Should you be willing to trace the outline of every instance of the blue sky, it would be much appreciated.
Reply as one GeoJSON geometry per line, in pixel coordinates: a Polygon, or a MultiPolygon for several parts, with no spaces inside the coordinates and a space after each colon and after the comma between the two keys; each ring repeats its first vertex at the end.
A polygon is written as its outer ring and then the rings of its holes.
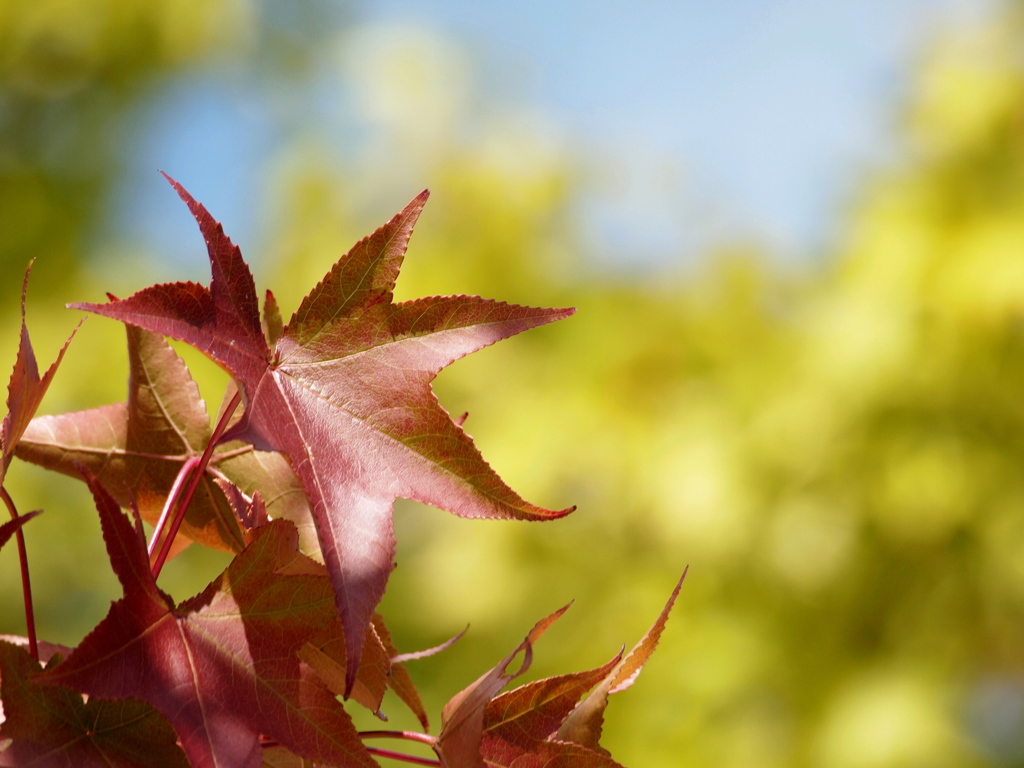
{"type": "MultiPolygon", "coordinates": [[[[380,0],[355,11],[356,24],[419,26],[474,60],[483,89],[539,112],[580,150],[602,158],[613,176],[581,204],[581,217],[593,220],[593,248],[647,259],[696,253],[715,241],[756,237],[785,259],[816,255],[834,231],[844,204],[864,170],[894,154],[898,105],[915,62],[938,31],[989,15],[997,5],[993,0],[724,0],[639,0],[629,4],[580,0],[484,3],[461,0],[380,0]]],[[[225,221],[240,240],[258,230],[253,193],[259,162],[283,137],[258,81],[199,76],[173,85],[139,115],[142,138],[132,150],[132,170],[118,205],[145,242],[175,238],[189,223],[164,216],[172,198],[153,181],[153,167],[170,168],[225,221]]]]}
{"type": "MultiPolygon", "coordinates": [[[[671,160],[681,171],[689,200],[710,230],[707,237],[753,234],[787,251],[811,252],[832,232],[843,202],[867,163],[881,162],[892,151],[897,102],[906,90],[907,77],[928,41],[941,29],[985,17],[997,6],[984,0],[723,0],[641,0],[630,3],[580,0],[473,3],[456,0],[380,0],[364,13],[367,20],[407,20],[440,30],[467,45],[474,54],[508,66],[520,74],[522,95],[583,139],[618,157],[624,166],[637,163],[636,177],[653,154],[671,160]]],[[[650,200],[637,199],[626,207],[640,208],[650,200]]]]}

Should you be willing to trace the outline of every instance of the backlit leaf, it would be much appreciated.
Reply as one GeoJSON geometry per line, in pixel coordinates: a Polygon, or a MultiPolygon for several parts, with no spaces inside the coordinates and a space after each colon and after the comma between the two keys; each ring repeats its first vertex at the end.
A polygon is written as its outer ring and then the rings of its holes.
{"type": "Polygon", "coordinates": [[[603,717],[610,694],[619,692],[631,686],[638,676],[646,662],[655,649],[686,575],[685,570],[665,606],[651,627],[634,647],[607,675],[597,686],[568,716],[558,730],[557,740],[573,742],[593,750],[606,754],[605,750],[599,745],[603,724],[603,717]]]}
{"type": "MultiPolygon", "coordinates": [[[[37,417],[29,424],[15,451],[18,458],[80,479],[82,466],[92,472],[123,509],[133,498],[145,520],[155,524],[183,463],[203,453],[212,432],[207,408],[184,362],[159,334],[126,325],[129,356],[129,390],[127,402],[74,413],[37,417]]],[[[303,489],[282,455],[255,452],[238,442],[218,447],[186,515],[179,537],[216,548],[237,553],[245,544],[230,503],[216,481],[220,479],[238,486],[250,495],[259,489],[271,516],[291,519],[307,530],[302,551],[319,554],[303,489]]]]}
{"type": "Polygon", "coordinates": [[[314,672],[298,660],[297,651],[307,642],[341,635],[329,582],[321,566],[299,554],[294,526],[288,521],[274,521],[256,531],[252,541],[201,594],[177,606],[158,588],[150,572],[144,542],[110,496],[90,476],[89,483],[97,504],[110,560],[125,594],[63,664],[40,675],[39,681],[72,687],[92,697],[142,699],[169,719],[193,768],[258,768],[263,764],[258,736],[265,735],[295,753],[319,763],[366,768],[376,765],[361,744],[347,713],[314,672]]]}
{"type": "MultiPolygon", "coordinates": [[[[437,402],[430,383],[443,367],[473,351],[527,329],[569,316],[571,309],[536,309],[466,296],[434,297],[394,304],[392,292],[413,226],[428,195],[424,191],[393,219],[346,254],[302,302],[271,350],[262,330],[253,278],[239,251],[206,209],[172,181],[198,222],[207,245],[213,275],[209,288],[192,283],[160,284],[107,304],[80,304],[74,306],[188,342],[210,356],[236,379],[247,401],[244,416],[224,437],[243,439],[262,449],[286,453],[309,498],[323,557],[328,568],[347,643],[347,689],[355,683],[365,627],[382,596],[393,562],[392,504],[397,497],[416,499],[465,517],[542,520],[560,517],[572,510],[551,511],[527,503],[499,479],[464,432],[437,402]]],[[[276,334],[275,310],[266,310],[268,330],[276,334]]]]}
{"type": "Polygon", "coordinates": [[[0,485],[2,485],[16,446],[39,406],[74,335],[74,331],[62,347],[54,361],[41,377],[27,328],[25,307],[30,265],[24,276],[21,299],[21,313],[22,317],[19,346],[15,365],[8,386],[7,413],[0,425],[0,485]]]}
{"type": "Polygon", "coordinates": [[[481,752],[486,707],[493,697],[511,680],[527,671],[532,661],[533,645],[546,631],[570,607],[567,605],[537,623],[518,646],[497,665],[457,694],[447,703],[442,712],[442,727],[434,748],[446,768],[484,768],[485,764],[481,752]],[[509,673],[508,668],[521,652],[524,660],[517,671],[509,673]]]}

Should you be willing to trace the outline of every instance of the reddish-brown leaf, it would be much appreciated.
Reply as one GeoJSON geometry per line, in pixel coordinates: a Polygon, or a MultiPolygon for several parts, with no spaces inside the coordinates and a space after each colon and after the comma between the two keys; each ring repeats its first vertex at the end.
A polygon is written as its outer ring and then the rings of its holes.
{"type": "Polygon", "coordinates": [[[14,368],[8,386],[7,407],[8,411],[0,425],[0,486],[2,484],[17,444],[35,413],[77,329],[71,335],[60,350],[56,359],[41,377],[30,340],[26,322],[26,297],[31,263],[24,276],[21,300],[21,311],[22,317],[19,347],[14,368]]]}
{"type": "Polygon", "coordinates": [[[654,623],[637,644],[607,675],[595,688],[568,716],[559,728],[556,737],[559,741],[572,742],[603,754],[607,754],[599,743],[603,725],[603,718],[609,695],[624,690],[633,684],[648,659],[655,649],[686,575],[685,570],[665,606],[654,623]]]}
{"type": "Polygon", "coordinates": [[[620,764],[607,755],[589,749],[578,744],[553,740],[540,743],[533,750],[518,757],[511,762],[487,759],[485,763],[486,768],[624,768],[620,764]]]}
{"type": "Polygon", "coordinates": [[[166,720],[151,706],[136,700],[108,701],[97,698],[84,702],[81,694],[63,687],[36,684],[35,679],[42,671],[38,663],[21,647],[0,641],[0,694],[6,706],[7,718],[0,727],[0,766],[15,768],[188,768],[188,761],[176,742],[175,733],[166,720]]]}
{"type": "MultiPolygon", "coordinates": [[[[498,340],[572,314],[571,309],[534,309],[466,296],[434,297],[394,304],[393,289],[413,226],[428,194],[420,194],[406,209],[346,254],[304,300],[270,350],[262,330],[253,278],[239,251],[204,207],[171,181],[196,218],[207,244],[213,276],[209,288],[189,282],[152,286],[124,300],[75,306],[186,341],[208,354],[236,379],[247,401],[243,417],[224,437],[244,439],[262,450],[276,450],[287,454],[309,497],[323,557],[329,570],[348,645],[346,679],[350,689],[357,674],[364,630],[382,596],[393,561],[392,504],[397,497],[416,499],[466,517],[552,519],[572,510],[551,511],[527,503],[498,478],[466,434],[437,402],[430,381],[448,364],[498,340]]],[[[277,334],[274,306],[266,310],[268,333],[277,334]]]]}
{"type": "MultiPolygon", "coordinates": [[[[31,421],[16,449],[18,458],[80,479],[82,466],[91,471],[124,509],[133,498],[144,519],[155,524],[183,463],[202,454],[212,434],[208,411],[184,362],[159,334],[126,325],[129,356],[129,401],[80,412],[38,417],[31,421]]],[[[224,480],[252,495],[259,488],[273,518],[283,517],[309,529],[312,525],[304,491],[281,454],[258,454],[237,442],[218,447],[186,515],[179,538],[234,553],[245,545],[230,502],[215,481],[224,480]]],[[[319,554],[314,532],[302,539],[304,552],[319,554]]]]}
{"type": "MultiPolygon", "coordinates": [[[[355,684],[352,688],[350,697],[367,708],[383,720],[388,719],[379,711],[387,686],[387,678],[391,664],[387,652],[371,623],[367,627],[363,652],[355,684]]],[[[323,642],[307,644],[299,650],[299,658],[315,670],[333,693],[340,695],[345,694],[346,651],[343,639],[339,634],[323,642]]]]}
{"type": "Polygon", "coordinates": [[[545,632],[570,606],[566,605],[537,623],[518,646],[497,665],[449,700],[442,712],[442,728],[433,748],[446,768],[486,768],[481,752],[486,707],[495,695],[511,680],[527,671],[532,661],[533,645],[545,632]],[[521,652],[524,659],[517,671],[509,673],[507,668],[521,652]]]}
{"type": "MultiPolygon", "coordinates": [[[[178,473],[185,461],[197,458],[204,450],[212,432],[206,407],[183,361],[159,335],[126,326],[129,358],[129,389],[127,402],[80,412],[37,418],[30,424],[16,452],[19,458],[79,478],[81,466],[89,469],[124,509],[133,498],[145,520],[155,523],[178,473]]],[[[207,474],[192,501],[181,530],[185,538],[226,551],[238,552],[245,545],[229,504],[207,474]]]]}
{"type": "Polygon", "coordinates": [[[274,521],[254,532],[254,540],[203,593],[177,606],[158,588],[150,572],[144,542],[112,498],[90,477],[110,559],[125,595],[64,663],[39,675],[38,681],[72,687],[90,696],[119,699],[133,697],[150,703],[170,721],[193,768],[259,768],[262,764],[259,734],[276,740],[292,752],[319,763],[370,768],[376,765],[363,747],[347,713],[314,672],[298,660],[297,652],[308,640],[341,635],[329,582],[321,566],[298,553],[295,529],[288,521],[274,521]]]}
{"type": "Polygon", "coordinates": [[[552,677],[528,683],[494,698],[486,705],[481,752],[486,761],[509,766],[518,756],[538,750],[538,745],[553,736],[584,694],[606,677],[622,657],[621,652],[602,667],[587,671],[552,677]]]}

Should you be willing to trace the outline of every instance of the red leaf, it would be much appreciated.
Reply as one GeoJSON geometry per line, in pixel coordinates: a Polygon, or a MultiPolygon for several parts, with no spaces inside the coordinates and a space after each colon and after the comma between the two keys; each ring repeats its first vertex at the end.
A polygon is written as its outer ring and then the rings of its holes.
{"type": "MultiPolygon", "coordinates": [[[[302,302],[271,352],[261,330],[254,283],[241,254],[202,205],[171,181],[196,218],[207,244],[213,275],[209,289],[189,282],[154,286],[118,302],[75,306],[186,341],[207,353],[237,380],[247,400],[243,417],[224,438],[243,438],[263,450],[278,450],[287,454],[309,497],[323,556],[331,578],[347,641],[347,686],[350,690],[357,673],[365,627],[382,596],[394,556],[392,505],[396,497],[415,499],[466,517],[552,519],[572,510],[550,511],[527,503],[499,479],[464,432],[438,403],[429,385],[438,372],[448,364],[495,341],[572,314],[572,309],[535,309],[465,296],[435,297],[395,304],[392,292],[413,226],[428,195],[424,191],[403,211],[344,256],[302,302]]],[[[267,326],[275,334],[275,311],[269,307],[267,326]]]]}
{"type": "Polygon", "coordinates": [[[549,741],[538,744],[534,750],[517,758],[511,763],[489,759],[485,761],[486,768],[624,768],[620,764],[608,756],[574,743],[555,741],[549,741]]]}
{"type": "Polygon", "coordinates": [[[0,747],[0,766],[17,768],[189,768],[185,755],[177,745],[174,731],[155,709],[139,701],[110,701],[94,698],[85,703],[81,694],[59,686],[37,685],[34,679],[42,672],[38,663],[23,649],[6,642],[0,642],[0,691],[9,716],[0,728],[0,744],[10,738],[9,746],[0,747]]]}
{"type": "Polygon", "coordinates": [[[41,377],[30,340],[26,322],[26,296],[31,263],[24,276],[21,300],[22,320],[18,353],[8,388],[7,404],[8,412],[0,425],[0,486],[3,481],[18,442],[36,411],[77,329],[68,338],[55,360],[41,377]]]}
{"type": "MultiPolygon", "coordinates": [[[[15,450],[18,458],[81,479],[81,467],[88,468],[123,509],[133,498],[144,519],[155,524],[183,463],[202,454],[212,434],[208,411],[184,362],[159,334],[126,325],[129,356],[129,401],[85,411],[33,418],[15,450]]],[[[188,510],[180,532],[185,538],[223,551],[238,552],[245,544],[230,501],[218,484],[223,479],[251,495],[259,488],[273,518],[283,517],[311,527],[309,508],[301,485],[282,455],[238,450],[240,443],[219,446],[206,470],[206,474],[188,510]]],[[[303,552],[319,554],[314,535],[303,539],[303,552]]]]}
{"type": "Polygon", "coordinates": [[[577,704],[582,696],[607,675],[621,659],[622,652],[601,667],[588,671],[552,677],[528,683],[491,700],[486,707],[481,751],[486,761],[508,766],[518,756],[538,750],[540,744],[555,734],[564,720],[577,704]]]}
{"type": "Polygon", "coordinates": [[[532,644],[571,606],[567,605],[536,623],[522,642],[501,662],[451,699],[442,710],[442,727],[434,748],[446,768],[486,768],[481,752],[486,707],[493,697],[511,680],[527,671],[532,661],[532,644]],[[519,669],[512,674],[506,671],[519,652],[523,652],[523,661],[519,669]]]}
{"type": "Polygon", "coordinates": [[[636,645],[607,675],[601,682],[568,716],[558,730],[557,739],[561,741],[573,742],[606,755],[605,751],[599,744],[603,723],[603,716],[610,694],[619,692],[631,686],[638,676],[647,660],[655,649],[686,575],[685,570],[665,606],[652,626],[636,645]]]}
{"type": "Polygon", "coordinates": [[[340,635],[329,583],[321,567],[298,553],[295,529],[288,521],[274,521],[255,532],[253,541],[203,593],[177,606],[157,586],[150,572],[144,542],[110,496],[90,477],[110,560],[124,590],[124,598],[113,604],[108,615],[64,663],[41,674],[39,681],[67,686],[99,698],[138,698],[151,704],[170,721],[193,768],[260,768],[262,760],[258,737],[262,733],[295,753],[319,763],[370,768],[376,765],[363,747],[347,713],[314,672],[300,662],[296,653],[308,640],[340,635]]]}

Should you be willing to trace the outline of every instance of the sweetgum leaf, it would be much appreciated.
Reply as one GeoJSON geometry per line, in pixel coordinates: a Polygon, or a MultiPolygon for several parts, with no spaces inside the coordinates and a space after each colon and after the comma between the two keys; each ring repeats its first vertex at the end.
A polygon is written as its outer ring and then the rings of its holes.
{"type": "Polygon", "coordinates": [[[487,762],[508,766],[519,756],[539,749],[538,745],[553,736],[584,694],[606,677],[622,657],[621,653],[601,667],[592,670],[547,678],[529,683],[495,697],[486,705],[481,752],[487,762]]]}
{"type": "Polygon", "coordinates": [[[647,660],[655,649],[686,575],[685,569],[665,606],[651,627],[632,650],[615,666],[597,686],[568,716],[559,728],[556,736],[557,740],[575,743],[604,754],[608,754],[599,744],[603,723],[603,716],[610,694],[620,692],[631,686],[638,676],[647,660]]]}
{"type": "Polygon", "coordinates": [[[0,765],[15,768],[189,768],[183,751],[177,746],[175,733],[166,720],[150,705],[134,700],[108,701],[97,698],[84,702],[81,694],[63,687],[37,684],[34,680],[43,670],[24,648],[0,641],[0,689],[8,717],[0,727],[0,765]]]}
{"type": "MultiPolygon", "coordinates": [[[[130,494],[146,521],[155,523],[182,464],[202,454],[212,433],[206,407],[183,361],[160,336],[126,325],[130,372],[128,402],[90,410],[37,418],[29,426],[16,452],[19,458],[79,478],[81,466],[90,470],[121,507],[128,507],[130,494]]],[[[237,553],[245,545],[227,499],[207,475],[202,482],[190,506],[181,530],[185,537],[211,547],[237,553]]]]}
{"type": "Polygon", "coordinates": [[[35,413],[77,329],[73,331],[59,352],[55,360],[41,377],[30,340],[26,322],[26,297],[31,263],[24,276],[21,299],[21,313],[22,317],[19,347],[14,368],[8,386],[7,407],[8,411],[0,425],[0,485],[2,485],[17,444],[35,413]]]}
{"type": "MultiPolygon", "coordinates": [[[[572,309],[536,309],[465,296],[434,297],[394,304],[393,289],[413,226],[426,199],[426,191],[338,262],[300,305],[271,350],[262,332],[253,278],[240,253],[209,213],[175,182],[171,182],[197,220],[207,244],[213,274],[209,288],[192,283],[159,284],[112,303],[71,305],[191,343],[225,368],[237,381],[247,401],[243,417],[224,437],[244,439],[260,449],[285,452],[308,495],[323,557],[329,571],[347,642],[346,688],[350,689],[357,674],[364,629],[383,594],[394,556],[392,505],[397,497],[415,499],[465,517],[545,520],[562,516],[572,510],[551,511],[529,504],[507,486],[483,459],[471,440],[438,403],[430,383],[442,368],[467,354],[518,332],[571,315],[572,309]]],[[[276,327],[273,308],[267,308],[268,331],[276,327]]]]}
{"type": "Polygon", "coordinates": [[[497,665],[449,700],[442,711],[442,729],[433,748],[446,768],[486,768],[481,752],[486,707],[493,697],[511,680],[527,671],[532,661],[533,645],[546,631],[571,606],[567,605],[536,623],[519,645],[497,665]],[[521,652],[524,658],[517,672],[509,673],[508,668],[521,652]]]}
{"type": "MultiPolygon", "coordinates": [[[[18,458],[80,479],[82,466],[91,471],[123,509],[133,497],[144,519],[155,524],[183,463],[202,454],[213,432],[206,406],[183,360],[159,334],[126,325],[129,359],[129,401],[84,411],[34,418],[16,448],[18,458]]],[[[250,494],[260,488],[272,517],[285,517],[311,528],[307,502],[302,487],[282,455],[239,451],[240,443],[219,446],[187,512],[179,537],[229,552],[238,552],[245,544],[229,500],[214,481],[224,480],[250,494]]],[[[302,549],[318,553],[314,534],[302,549]]]]}
{"type": "Polygon", "coordinates": [[[273,521],[255,532],[253,540],[201,594],[177,606],[155,585],[143,540],[113,500],[93,478],[86,477],[95,498],[111,563],[125,594],[64,663],[39,675],[39,682],[68,686],[94,697],[117,699],[131,697],[148,702],[169,720],[193,768],[258,768],[263,764],[258,735],[264,734],[294,753],[321,764],[370,768],[376,765],[364,748],[346,711],[312,670],[298,660],[297,652],[306,642],[341,635],[329,582],[321,566],[298,553],[296,531],[289,521],[273,521]]]}

